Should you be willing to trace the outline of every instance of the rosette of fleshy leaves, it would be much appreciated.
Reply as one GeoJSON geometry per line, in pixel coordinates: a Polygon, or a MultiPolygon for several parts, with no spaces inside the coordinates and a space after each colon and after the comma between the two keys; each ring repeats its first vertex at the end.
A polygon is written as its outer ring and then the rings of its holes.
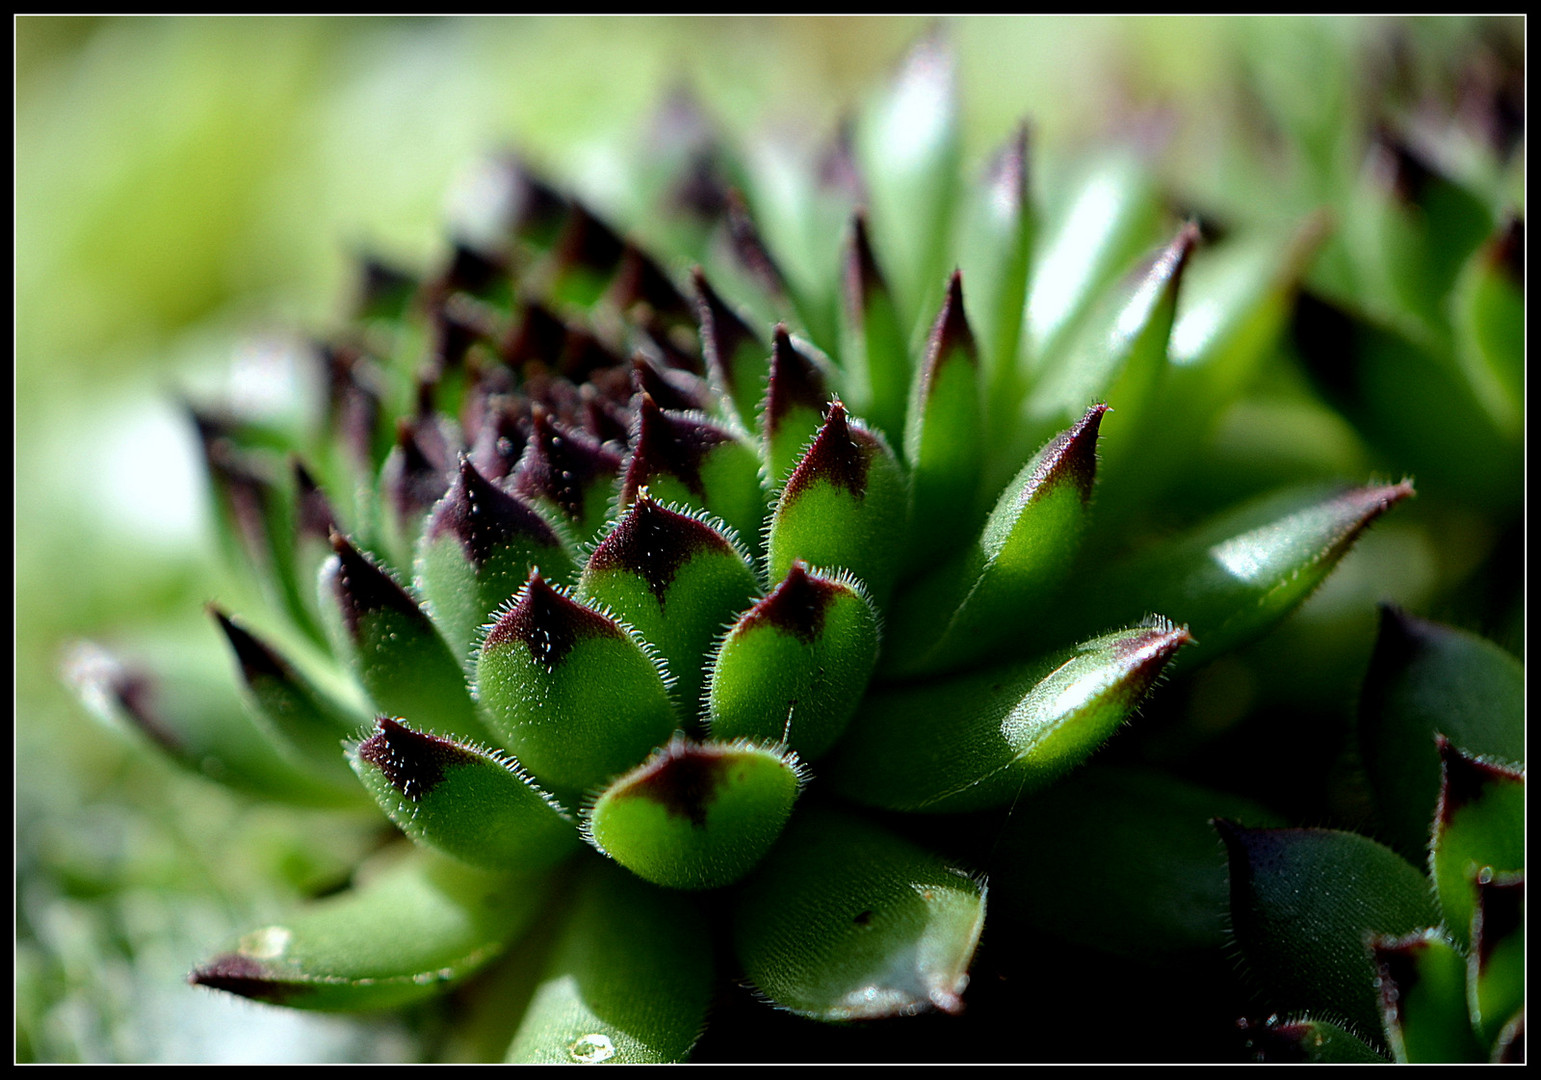
{"type": "Polygon", "coordinates": [[[1275,245],[1201,244],[1197,228],[1170,218],[1149,175],[1125,155],[1096,159],[1047,211],[1033,195],[1022,133],[974,181],[964,178],[948,54],[928,41],[819,169],[755,151],[736,156],[676,112],[637,167],[631,199],[610,217],[519,166],[505,166],[498,229],[456,246],[437,272],[418,278],[369,262],[352,324],[318,349],[322,379],[288,425],[206,408],[196,413],[226,549],[268,596],[267,612],[212,611],[239,674],[189,654],[177,670],[144,670],[89,648],[74,657],[72,676],[98,710],[126,718],[189,766],[265,798],[344,808],[375,804],[408,838],[362,868],[350,889],[242,937],[193,971],[193,982],[279,1005],[325,1010],[392,1009],[456,987],[468,1031],[453,1053],[521,1061],[682,1060],[693,1048],[722,984],[745,983],[776,1008],[830,1022],[959,1010],[988,908],[1014,911],[1012,893],[915,838],[912,822],[1007,806],[1081,764],[1130,718],[1160,676],[1259,638],[1309,595],[1374,519],[1413,493],[1409,481],[1277,492],[1153,540],[1136,528],[1271,352],[1321,228],[1305,218],[1275,245]]]}
{"type": "Polygon", "coordinates": [[[1243,1027],[1263,1061],[1511,1062],[1524,1060],[1524,673],[1517,659],[1485,639],[1387,607],[1361,698],[1358,740],[1378,812],[1378,838],[1321,828],[1250,828],[1226,820],[1216,821],[1229,854],[1232,929],[1241,960],[1258,982],[1265,1006],[1279,1011],[1243,1027]]]}

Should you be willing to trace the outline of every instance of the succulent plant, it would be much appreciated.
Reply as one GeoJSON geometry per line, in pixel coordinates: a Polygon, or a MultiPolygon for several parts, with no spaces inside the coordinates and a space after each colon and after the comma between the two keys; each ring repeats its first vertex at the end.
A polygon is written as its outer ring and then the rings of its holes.
{"type": "Polygon", "coordinates": [[[1230,858],[1231,916],[1238,950],[1280,1012],[1246,1027],[1263,1060],[1444,1062],[1524,1060],[1524,771],[1524,672],[1515,658],[1483,639],[1388,608],[1362,697],[1359,735],[1388,846],[1356,833],[1325,829],[1252,829],[1219,820],[1230,858]],[[1428,841],[1419,843],[1409,829],[1431,818],[1428,841]]]}
{"type": "MultiPolygon", "coordinates": [[[[743,986],[779,1010],[835,1025],[961,1009],[985,926],[1053,922],[1074,943],[1092,907],[1067,916],[1028,871],[1081,826],[1143,850],[1156,820],[1204,826],[1226,803],[1146,774],[1077,770],[1139,710],[1156,683],[1260,640],[1314,592],[1373,520],[1414,493],[1411,480],[1324,486],[1321,471],[1261,467],[1220,485],[1247,498],[1220,508],[1192,489],[1214,470],[1214,440],[1289,330],[1308,341],[1297,293],[1328,233],[1317,213],[1205,242],[1200,225],[1174,216],[1151,173],[1126,153],[1091,158],[1041,204],[1031,188],[1025,129],[972,181],[964,177],[949,55],[932,39],[914,52],[893,87],[816,163],[788,151],[735,153],[678,101],[634,168],[626,201],[604,212],[517,160],[498,163],[497,196],[434,271],[417,276],[366,258],[347,327],[313,348],[314,371],[281,417],[200,404],[193,409],[230,565],[249,576],[265,606],[209,612],[235,664],[188,653],[155,670],[84,645],[68,674],[95,711],[126,721],[189,767],[261,798],[391,819],[393,836],[340,893],[215,951],[191,981],[277,1005],[337,1011],[396,1009],[451,995],[457,1031],[436,1041],[441,1055],[528,1061],[680,1061],[743,986]],[[1072,823],[1060,836],[1038,829],[1058,812],[1072,823]]],[[[1180,928],[1189,900],[1175,894],[1131,948],[1213,947],[1209,911],[1180,928]]],[[[1507,408],[1507,367],[1487,380],[1491,409],[1507,408]]],[[[1189,832],[1180,843],[1186,868],[1213,854],[1189,832]]],[[[1490,324],[1474,307],[1460,341],[1490,324]]],[[[1149,896],[1175,877],[1153,867],[1149,896]]]]}

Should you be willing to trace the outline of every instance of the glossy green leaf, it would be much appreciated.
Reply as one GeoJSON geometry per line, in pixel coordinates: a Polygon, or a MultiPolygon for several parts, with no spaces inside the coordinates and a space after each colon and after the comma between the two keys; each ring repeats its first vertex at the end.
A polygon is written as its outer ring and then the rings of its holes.
{"type": "Polygon", "coordinates": [[[866,114],[857,128],[856,149],[867,184],[874,243],[891,270],[905,332],[926,308],[935,306],[931,296],[949,269],[944,263],[946,246],[950,236],[961,146],[957,112],[955,66],[951,51],[940,34],[923,39],[905,59],[899,73],[866,114]]]}
{"type": "Polygon", "coordinates": [[[866,218],[859,212],[854,221],[843,274],[843,296],[840,352],[845,379],[843,388],[858,412],[883,433],[898,436],[904,429],[907,398],[912,379],[908,335],[895,298],[869,240],[866,218]]]}
{"type": "Polygon", "coordinates": [[[985,443],[994,446],[1015,426],[1022,385],[1022,336],[1033,243],[1040,222],[1030,194],[1027,127],[1023,125],[992,161],[963,210],[959,240],[959,266],[969,284],[969,296],[979,343],[982,384],[985,388],[985,443]]]}
{"type": "Polygon", "coordinates": [[[760,433],[772,486],[783,485],[822,425],[831,397],[828,387],[832,376],[826,360],[820,360],[804,342],[794,342],[784,324],[777,326],[773,339],[771,366],[766,398],[760,413],[760,433]]]}
{"type": "Polygon", "coordinates": [[[193,971],[190,982],[271,1003],[324,1011],[392,1008],[439,993],[496,958],[535,916],[546,893],[539,879],[487,873],[417,849],[347,892],[315,904],[282,921],[256,929],[240,938],[230,949],[193,971]]]}
{"type": "Polygon", "coordinates": [[[1263,635],[1304,601],[1348,552],[1359,535],[1385,511],[1414,494],[1410,481],[1397,484],[1349,489],[1324,498],[1318,493],[1282,493],[1238,508],[1188,534],[1137,555],[1097,576],[1087,595],[1097,598],[1088,608],[1103,618],[1135,618],[1142,612],[1157,611],[1188,626],[1198,644],[1184,655],[1184,664],[1201,663],[1263,635]]]}
{"type": "Polygon", "coordinates": [[[1478,879],[1476,886],[1477,899],[1467,963],[1467,1002],[1473,1026],[1486,1046],[1496,1047],[1509,1020],[1518,1012],[1523,1013],[1525,1001],[1525,908],[1523,875],[1495,874],[1487,880],[1478,879]]]}
{"type": "Polygon", "coordinates": [[[684,1060],[703,1029],[712,991],[712,959],[704,937],[698,933],[700,915],[683,894],[657,889],[617,868],[595,861],[583,875],[550,959],[505,1059],[515,1063],[677,1062],[684,1060]]]}
{"type": "Polygon", "coordinates": [[[490,870],[527,872],[543,869],[579,848],[576,823],[514,763],[494,751],[422,733],[384,716],[378,718],[372,734],[351,747],[347,759],[361,782],[394,823],[418,843],[463,862],[490,870]]]}
{"type": "Polygon", "coordinates": [[[1031,930],[1144,963],[1166,954],[1222,949],[1226,940],[1227,879],[1210,819],[1219,815],[1257,826],[1282,824],[1274,813],[1244,798],[1188,783],[1152,770],[1097,762],[1013,804],[999,844],[993,875],[997,913],[1025,923],[1031,930]]]}
{"type": "Polygon", "coordinates": [[[1441,735],[1438,744],[1441,767],[1440,793],[1430,848],[1429,865],[1450,936],[1459,944],[1467,947],[1476,901],[1476,884],[1497,874],[1524,872],[1525,806],[1524,773],[1515,767],[1473,757],[1441,735]]]}
{"type": "Polygon", "coordinates": [[[1470,256],[1455,282],[1449,300],[1458,362],[1476,398],[1490,414],[1496,427],[1513,442],[1521,438],[1524,418],[1524,348],[1525,308],[1523,288],[1523,226],[1513,218],[1470,256]]]}
{"type": "Polygon", "coordinates": [[[952,549],[967,536],[975,520],[975,502],[985,455],[983,443],[977,438],[983,419],[977,350],[964,308],[961,273],[953,272],[945,299],[932,329],[912,387],[904,438],[905,456],[910,468],[911,496],[909,515],[911,526],[907,559],[910,565],[923,565],[932,555],[952,549]]]}
{"type": "Polygon", "coordinates": [[[801,1015],[827,1020],[845,1020],[909,1015],[929,1009],[958,1012],[985,915],[985,888],[980,882],[898,837],[857,817],[831,811],[799,813],[771,854],[744,884],[733,917],[733,937],[739,961],[755,987],[777,1005],[801,1015]]]}
{"type": "Polygon", "coordinates": [[[1129,156],[1117,155],[1090,161],[1078,169],[1066,189],[1070,194],[1052,201],[1034,259],[1026,309],[1026,329],[1030,370],[1037,376],[1057,363],[1071,334],[1105,283],[1124,271],[1134,258],[1159,240],[1160,212],[1155,186],[1147,170],[1129,156]]]}
{"type": "Polygon", "coordinates": [[[1402,938],[1375,938],[1371,944],[1387,1039],[1396,1061],[1403,1063],[1448,1063],[1480,1060],[1466,1006],[1466,960],[1438,931],[1428,930],[1402,938]]]}
{"type": "Polygon", "coordinates": [[[1366,940],[1369,935],[1400,936],[1437,924],[1438,914],[1426,880],[1418,870],[1389,849],[1357,834],[1320,829],[1247,829],[1219,819],[1215,822],[1229,854],[1231,928],[1243,961],[1265,989],[1270,1006],[1280,1009],[1303,1009],[1344,1022],[1363,1034],[1380,1031],[1380,1007],[1366,940]]]}
{"type": "Polygon", "coordinates": [[[1042,786],[1085,761],[1128,719],[1176,652],[1191,641],[1187,630],[1160,623],[1106,634],[1048,658],[917,685],[875,691],[862,705],[836,754],[822,773],[839,792],[864,803],[896,810],[943,812],[978,809],[1002,804],[1042,786]]]}
{"type": "Polygon", "coordinates": [[[1440,764],[1434,736],[1440,733],[1468,752],[1518,762],[1524,757],[1524,669],[1518,660],[1492,643],[1461,630],[1425,620],[1388,605],[1382,607],[1379,632],[1359,703],[1359,745],[1389,842],[1405,856],[1420,862],[1425,858],[1440,785],[1440,764]]]}
{"type": "Polygon", "coordinates": [[[1168,340],[1178,307],[1179,289],[1190,254],[1198,240],[1198,228],[1189,222],[1161,251],[1109,285],[1068,342],[1063,356],[1042,373],[1023,405],[1023,420],[1029,431],[1044,435],[1072,423],[1096,402],[1109,406],[1116,413],[1115,436],[1111,444],[1104,437],[1101,455],[1105,461],[1118,461],[1143,432],[1149,410],[1167,366],[1168,340]]]}
{"type": "Polygon", "coordinates": [[[1075,426],[1051,439],[1023,468],[1000,496],[977,542],[924,576],[897,597],[891,614],[884,662],[888,675],[903,676],[975,666],[1016,650],[1018,636],[1041,616],[1043,601],[1054,591],[1077,553],[1096,476],[1096,447],[1104,406],[1092,406],[1075,426]]]}
{"type": "Polygon", "coordinates": [[[711,889],[734,883],[750,871],[780,835],[803,783],[803,775],[794,755],[776,749],[741,743],[696,743],[674,740],[641,766],[611,783],[585,813],[586,833],[597,848],[645,880],[676,889],[711,889]]]}

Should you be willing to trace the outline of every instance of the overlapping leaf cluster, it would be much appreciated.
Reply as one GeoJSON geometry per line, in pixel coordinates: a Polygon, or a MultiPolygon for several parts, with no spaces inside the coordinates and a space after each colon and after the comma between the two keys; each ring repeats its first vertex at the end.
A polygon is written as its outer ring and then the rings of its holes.
{"type": "Polygon", "coordinates": [[[468,979],[480,1053],[520,1060],[676,1060],[690,1053],[723,980],[742,980],[778,1007],[831,1022],[960,1009],[986,914],[1034,918],[1031,874],[987,881],[910,836],[914,817],[1007,807],[1082,763],[1130,717],[1161,674],[1234,650],[1272,628],[1320,584],[1370,521],[1412,494],[1411,482],[1278,492],[1151,543],[1134,526],[1191,465],[1285,328],[1299,280],[1323,234],[1314,216],[1277,235],[1203,245],[1196,226],[1172,219],[1143,168],[1122,155],[1093,160],[1047,215],[1031,194],[1025,134],[1012,139],[977,181],[963,179],[948,55],[933,41],[818,169],[732,152],[678,115],[637,169],[634,199],[651,210],[624,227],[520,165],[507,163],[495,225],[421,278],[369,263],[351,327],[319,348],[317,391],[291,426],[204,408],[197,417],[226,546],[268,592],[274,619],[212,611],[238,662],[244,709],[211,670],[144,672],[92,651],[77,656],[73,675],[101,711],[124,715],[190,766],[271,798],[342,807],[373,802],[410,838],[361,871],[352,890],[244,937],[193,973],[197,983],[284,1005],[339,1010],[398,1007],[468,979]]]}

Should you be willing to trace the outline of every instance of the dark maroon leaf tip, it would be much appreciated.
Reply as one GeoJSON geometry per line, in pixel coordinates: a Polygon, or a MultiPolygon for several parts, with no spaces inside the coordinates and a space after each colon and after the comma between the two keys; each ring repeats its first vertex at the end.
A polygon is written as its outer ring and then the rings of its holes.
{"type": "Polygon", "coordinates": [[[767,433],[774,434],[789,413],[798,406],[824,411],[828,401],[828,388],[824,374],[816,362],[794,344],[785,324],[777,324],[773,337],[769,381],[764,415],[767,433]]]}
{"type": "Polygon", "coordinates": [[[1480,972],[1485,969],[1496,947],[1522,929],[1524,922],[1524,879],[1517,874],[1510,877],[1497,877],[1484,881],[1480,875],[1476,880],[1477,901],[1474,923],[1475,948],[1480,972]]]}
{"type": "Polygon", "coordinates": [[[805,562],[800,559],[794,561],[785,579],[745,614],[740,623],[740,628],[767,625],[793,635],[805,643],[813,643],[822,631],[827,610],[835,600],[851,590],[835,581],[810,574],[805,562]]]}
{"type": "Polygon", "coordinates": [[[625,633],[613,620],[571,599],[547,583],[537,571],[532,571],[526,585],[516,599],[513,607],[498,619],[489,633],[484,646],[485,652],[514,643],[525,645],[533,659],[550,673],[556,669],[579,640],[590,637],[622,637],[625,633]]]}
{"type": "Polygon", "coordinates": [[[709,402],[709,391],[699,379],[687,371],[675,369],[661,370],[643,353],[639,352],[633,357],[632,384],[637,392],[649,395],[662,409],[674,411],[704,410],[709,402]]]}
{"type": "Polygon", "coordinates": [[[462,455],[455,480],[446,495],[434,508],[428,527],[430,540],[449,534],[461,544],[467,559],[479,569],[499,550],[522,537],[542,546],[555,547],[561,543],[553,530],[527,503],[493,484],[478,471],[469,457],[462,455]]]}
{"type": "Polygon", "coordinates": [[[715,447],[731,441],[732,437],[718,426],[703,419],[665,411],[648,393],[642,393],[639,404],[637,433],[622,489],[622,503],[632,501],[640,490],[660,476],[669,476],[679,480],[695,497],[705,500],[706,494],[701,470],[707,456],[715,447]]]}
{"type": "Polygon", "coordinates": [[[848,313],[858,320],[873,294],[887,291],[887,287],[871,246],[864,213],[858,211],[854,217],[852,229],[852,238],[847,256],[844,273],[845,296],[848,313]]]}
{"type": "Polygon", "coordinates": [[[815,483],[828,483],[845,490],[860,500],[865,497],[868,471],[872,458],[879,452],[877,438],[865,429],[850,425],[843,405],[838,398],[831,402],[824,423],[809,449],[788,480],[782,500],[790,502],[815,483]]]}
{"type": "Polygon", "coordinates": [[[1090,500],[1095,485],[1097,460],[1096,450],[1101,418],[1110,409],[1103,402],[1090,407],[1075,425],[1051,439],[1044,449],[1038,466],[1021,494],[1021,502],[1025,503],[1066,480],[1075,485],[1084,503],[1090,500]]]}
{"type": "Polygon", "coordinates": [[[565,226],[555,248],[555,257],[558,265],[564,267],[580,267],[600,275],[607,275],[617,268],[624,252],[625,243],[613,229],[582,204],[574,200],[565,226]]]}
{"type": "Polygon", "coordinates": [[[309,992],[310,988],[302,984],[276,978],[272,970],[259,961],[239,953],[227,953],[216,958],[208,964],[193,971],[188,977],[188,983],[235,994],[244,997],[276,1004],[284,1004],[309,992]]]}
{"type": "Polygon", "coordinates": [[[759,286],[774,297],[784,298],[786,293],[785,280],[782,273],[762,241],[747,204],[741,193],[734,189],[729,191],[727,201],[727,220],[730,238],[734,254],[759,286]]]}
{"type": "Polygon", "coordinates": [[[418,802],[441,782],[447,769],[472,764],[478,760],[475,754],[449,740],[413,730],[388,717],[380,716],[377,720],[377,732],[358,746],[358,758],[379,769],[389,783],[409,801],[418,802]]]}
{"type": "Polygon", "coordinates": [[[610,295],[612,302],[623,311],[639,314],[633,310],[642,305],[654,316],[671,326],[689,321],[693,315],[693,305],[680,291],[666,272],[650,257],[635,245],[627,243],[610,295]]]}
{"type": "Polygon", "coordinates": [[[571,519],[581,519],[584,513],[586,492],[596,483],[610,481],[620,473],[622,458],[582,433],[560,429],[545,409],[537,407],[532,412],[532,432],[519,466],[514,473],[513,487],[516,493],[530,497],[545,499],[555,504],[571,519]]]}
{"type": "Polygon", "coordinates": [[[342,613],[348,633],[357,640],[360,631],[360,620],[367,614],[377,611],[392,611],[416,621],[426,619],[408,593],[383,570],[374,564],[335,530],[329,539],[340,562],[333,580],[333,591],[342,613]]]}
{"type": "Polygon", "coordinates": [[[950,278],[946,296],[929,336],[922,376],[922,401],[927,399],[936,376],[942,365],[960,357],[972,365],[978,362],[976,343],[966,317],[961,282],[961,271],[955,269],[950,278]]]}
{"type": "Polygon", "coordinates": [[[636,773],[627,784],[627,794],[643,797],[662,805],[671,816],[688,819],[694,827],[705,827],[708,810],[733,762],[732,751],[724,747],[675,739],[636,773]]]}
{"type": "Polygon", "coordinates": [[[692,269],[692,279],[698,300],[698,316],[703,355],[708,369],[724,388],[731,393],[736,389],[733,371],[733,358],[745,343],[758,344],[758,336],[727,305],[710,285],[700,267],[692,269]]]}
{"type": "Polygon", "coordinates": [[[1441,787],[1438,806],[1438,820],[1441,825],[1447,825],[1458,811],[1480,799],[1488,788],[1499,783],[1523,783],[1523,774],[1502,766],[1468,754],[1454,744],[1442,734],[1436,734],[1435,739],[1441,766],[1441,787]]]}
{"type": "Polygon", "coordinates": [[[670,510],[654,500],[642,488],[628,511],[594,551],[589,559],[588,570],[597,572],[618,570],[633,573],[643,578],[654,593],[661,607],[665,606],[668,590],[680,568],[690,559],[705,551],[733,552],[732,546],[715,528],[693,517],[670,510]]]}
{"type": "Polygon", "coordinates": [[[211,604],[208,608],[225,634],[239,663],[244,681],[249,685],[265,680],[294,681],[294,673],[287,663],[275,652],[252,634],[232,621],[220,608],[211,604]]]}

